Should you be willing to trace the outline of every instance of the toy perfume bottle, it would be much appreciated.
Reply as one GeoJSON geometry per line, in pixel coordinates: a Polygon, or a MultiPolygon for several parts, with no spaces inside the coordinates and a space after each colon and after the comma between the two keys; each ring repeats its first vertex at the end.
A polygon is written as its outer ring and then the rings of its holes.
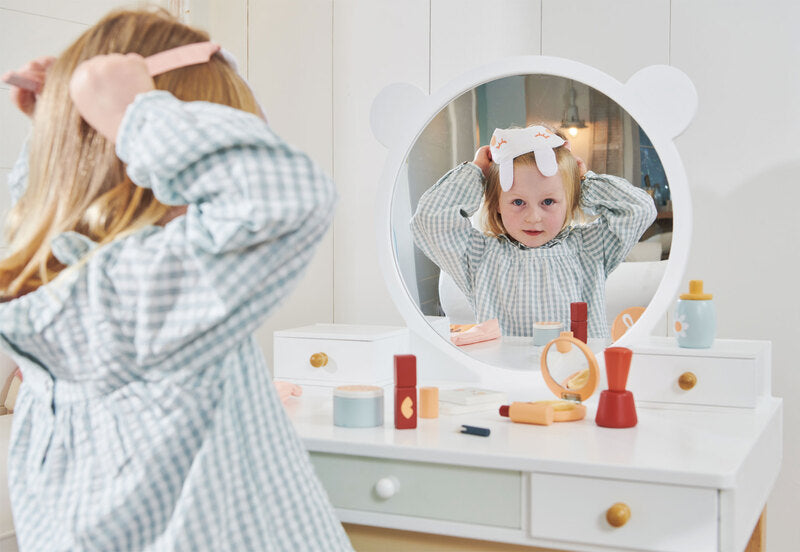
{"type": "Polygon", "coordinates": [[[608,385],[608,389],[601,392],[595,421],[598,426],[613,428],[627,428],[635,426],[638,421],[634,401],[633,394],[625,388],[632,358],[632,350],[622,347],[608,347],[604,352],[608,385]]]}
{"type": "Polygon", "coordinates": [[[703,293],[703,280],[691,280],[689,284],[689,293],[680,295],[675,312],[674,330],[679,347],[690,348],[709,348],[713,343],[716,332],[716,309],[711,294],[703,293]]]}

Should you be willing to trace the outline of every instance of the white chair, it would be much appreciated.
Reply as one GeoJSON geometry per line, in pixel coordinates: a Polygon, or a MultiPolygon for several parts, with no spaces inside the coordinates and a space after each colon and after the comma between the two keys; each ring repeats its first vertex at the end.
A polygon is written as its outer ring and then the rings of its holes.
{"type": "MultiPolygon", "coordinates": [[[[645,307],[649,304],[660,284],[666,269],[667,260],[659,261],[631,262],[623,262],[610,274],[606,281],[606,315],[610,328],[619,313],[628,308],[636,306],[645,307]]],[[[654,329],[654,335],[668,336],[666,314],[654,329]]]]}
{"type": "Polygon", "coordinates": [[[438,284],[439,300],[442,310],[449,320],[451,324],[473,324],[478,322],[467,298],[458,287],[450,275],[444,271],[440,271],[438,284]]]}

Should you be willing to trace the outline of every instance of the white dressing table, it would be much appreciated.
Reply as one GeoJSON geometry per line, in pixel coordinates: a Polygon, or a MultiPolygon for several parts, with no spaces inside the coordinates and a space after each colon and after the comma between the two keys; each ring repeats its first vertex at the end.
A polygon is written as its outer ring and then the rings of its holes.
{"type": "MultiPolygon", "coordinates": [[[[669,339],[650,336],[683,287],[691,237],[692,213],[688,182],[673,140],[688,126],[697,108],[697,93],[687,76],[671,66],[652,66],[639,71],[624,84],[597,70],[574,61],[541,56],[506,58],[463,74],[429,96],[409,85],[391,85],[380,93],[372,106],[371,123],[375,137],[389,149],[375,216],[379,259],[389,292],[410,331],[409,351],[421,359],[417,385],[447,388],[467,386],[506,390],[510,400],[538,400],[552,398],[537,372],[537,360],[525,338],[508,338],[458,351],[436,329],[418,291],[427,276],[417,276],[407,229],[416,188],[430,186],[426,175],[438,168],[434,159],[410,153],[415,146],[429,144],[420,137],[431,128],[432,144],[456,143],[455,134],[436,133],[464,125],[473,134],[474,120],[460,121],[458,98],[470,98],[482,84],[519,76],[542,76],[585,84],[615,102],[649,138],[669,183],[674,212],[670,256],[663,279],[640,319],[614,345],[634,349],[628,387],[637,399],[638,426],[626,429],[604,429],[594,424],[598,394],[587,401],[588,413],[583,421],[538,426],[514,423],[493,411],[420,420],[417,430],[394,430],[391,389],[387,389],[385,427],[360,429],[333,427],[331,390],[308,390],[287,409],[343,522],[362,525],[570,551],[742,552],[748,544],[779,472],[782,452],[782,402],[770,395],[771,348],[764,342],[718,340],[710,350],[679,349],[669,339]],[[616,528],[607,519],[607,511],[618,502],[626,504],[630,516],[620,516],[616,528]],[[462,424],[489,427],[492,435],[481,437],[458,433],[462,424]],[[444,112],[447,126],[434,122],[444,112]],[[690,376],[692,387],[684,387],[683,376],[690,376]]],[[[314,377],[347,380],[357,373],[363,382],[364,368],[378,371],[378,363],[338,362],[339,371],[314,377]]],[[[543,97],[531,86],[531,105],[542,105],[543,97]]],[[[285,361],[275,369],[296,371],[285,361]]],[[[518,126],[524,126],[530,113],[519,118],[518,126]]],[[[427,539],[421,549],[435,549],[427,539]]]]}
{"type": "Polygon", "coordinates": [[[331,394],[311,391],[287,407],[342,522],[568,550],[590,551],[630,549],[652,551],[742,551],[747,544],[778,473],[781,456],[781,399],[765,398],[755,409],[685,408],[638,408],[639,422],[635,428],[620,430],[601,428],[594,424],[594,402],[588,401],[589,413],[584,421],[541,426],[513,423],[492,411],[420,420],[417,430],[395,430],[387,407],[385,427],[362,429],[333,427],[331,394]],[[629,505],[630,521],[615,529],[605,519],[607,509],[619,501],[629,505]],[[490,428],[492,433],[486,438],[458,433],[462,423],[490,428]],[[388,497],[379,497],[377,487],[388,497]]]}

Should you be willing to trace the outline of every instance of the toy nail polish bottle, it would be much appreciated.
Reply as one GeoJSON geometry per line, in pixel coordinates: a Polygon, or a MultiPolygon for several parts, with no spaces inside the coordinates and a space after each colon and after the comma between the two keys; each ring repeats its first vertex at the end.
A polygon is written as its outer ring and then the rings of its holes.
{"type": "Polygon", "coordinates": [[[713,343],[716,332],[716,309],[711,294],[703,293],[703,280],[691,280],[689,284],[689,293],[680,295],[675,312],[674,330],[679,347],[690,348],[709,348],[713,343]]]}
{"type": "Polygon", "coordinates": [[[613,428],[628,428],[634,426],[638,423],[633,394],[625,389],[632,358],[632,350],[622,347],[609,347],[604,351],[608,389],[601,392],[595,420],[598,426],[613,428]]]}

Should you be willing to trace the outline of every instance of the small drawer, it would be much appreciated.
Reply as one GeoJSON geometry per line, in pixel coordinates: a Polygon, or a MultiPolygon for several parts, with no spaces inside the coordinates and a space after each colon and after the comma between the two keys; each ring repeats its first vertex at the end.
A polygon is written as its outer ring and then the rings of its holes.
{"type": "Polygon", "coordinates": [[[338,508],[417,517],[508,528],[521,528],[522,472],[469,467],[312,452],[311,459],[316,471],[334,506],[338,508]]]}
{"type": "Polygon", "coordinates": [[[673,338],[651,338],[653,342],[633,347],[634,353],[627,385],[638,401],[700,405],[755,408],[759,398],[770,394],[769,376],[770,370],[770,347],[768,342],[719,340],[709,349],[680,349],[673,338]]]}
{"type": "Polygon", "coordinates": [[[616,480],[534,473],[531,476],[531,518],[530,531],[531,537],[608,546],[616,550],[624,548],[645,549],[656,552],[717,551],[717,535],[718,495],[716,489],[620,481],[616,480]]]}
{"type": "Polygon", "coordinates": [[[393,358],[395,354],[408,354],[408,329],[382,326],[360,326],[333,324],[318,324],[292,330],[282,330],[274,333],[274,376],[278,379],[323,386],[335,386],[345,384],[369,384],[385,386],[393,382],[393,358]]]}

